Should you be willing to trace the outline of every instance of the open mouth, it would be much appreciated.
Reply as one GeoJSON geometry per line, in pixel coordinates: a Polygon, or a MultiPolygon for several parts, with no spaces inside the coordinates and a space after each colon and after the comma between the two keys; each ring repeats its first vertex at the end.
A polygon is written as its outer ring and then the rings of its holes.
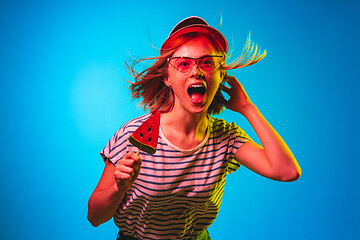
{"type": "Polygon", "coordinates": [[[202,101],[204,98],[206,91],[206,87],[202,84],[194,84],[189,87],[187,91],[192,101],[197,103],[202,101]]]}

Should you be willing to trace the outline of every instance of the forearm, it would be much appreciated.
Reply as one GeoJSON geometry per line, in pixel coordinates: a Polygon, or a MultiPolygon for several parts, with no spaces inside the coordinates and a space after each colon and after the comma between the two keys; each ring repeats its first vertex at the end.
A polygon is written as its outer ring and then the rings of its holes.
{"type": "Polygon", "coordinates": [[[114,215],[121,201],[124,196],[124,192],[117,189],[117,185],[116,184],[112,187],[107,188],[109,189],[95,191],[91,196],[88,203],[88,213],[87,217],[93,226],[98,226],[101,224],[106,222],[111,219],[114,215]]]}
{"type": "Polygon", "coordinates": [[[287,145],[281,137],[262,115],[255,105],[249,104],[246,108],[242,113],[252,126],[262,144],[267,161],[270,167],[278,179],[284,181],[291,181],[296,179],[301,175],[301,170],[295,158],[287,145]]]}

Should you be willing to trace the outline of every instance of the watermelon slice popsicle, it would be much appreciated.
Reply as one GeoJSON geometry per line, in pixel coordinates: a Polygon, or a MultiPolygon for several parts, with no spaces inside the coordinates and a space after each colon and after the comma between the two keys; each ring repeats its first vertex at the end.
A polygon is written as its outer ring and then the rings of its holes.
{"type": "MultiPolygon", "coordinates": [[[[129,140],[132,144],[138,148],[138,150],[137,154],[139,154],[140,150],[146,152],[150,154],[154,154],[156,151],[158,140],[160,124],[160,110],[157,110],[141,125],[136,129],[130,137],[129,140]]],[[[123,185],[125,181],[126,180],[122,180],[120,185],[123,185]]]]}
{"type": "Polygon", "coordinates": [[[129,140],[133,145],[137,147],[139,151],[141,150],[150,154],[154,154],[156,151],[158,141],[160,122],[160,110],[156,110],[142,125],[140,125],[138,129],[134,131],[132,135],[130,136],[129,140]]]}

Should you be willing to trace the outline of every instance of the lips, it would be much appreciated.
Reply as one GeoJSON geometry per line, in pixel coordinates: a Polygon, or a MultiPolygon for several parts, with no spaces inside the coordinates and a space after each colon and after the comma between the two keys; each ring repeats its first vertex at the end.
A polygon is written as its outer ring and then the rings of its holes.
{"type": "Polygon", "coordinates": [[[201,83],[196,84],[190,85],[187,91],[189,96],[192,101],[192,102],[197,103],[201,103],[205,97],[206,89],[205,85],[201,83]]]}

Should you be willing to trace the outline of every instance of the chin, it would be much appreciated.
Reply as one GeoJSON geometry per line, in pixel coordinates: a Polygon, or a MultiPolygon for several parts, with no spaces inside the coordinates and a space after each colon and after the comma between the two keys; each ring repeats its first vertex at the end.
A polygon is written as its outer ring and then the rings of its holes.
{"type": "Polygon", "coordinates": [[[200,114],[207,113],[208,111],[209,106],[206,106],[206,104],[201,104],[203,105],[195,104],[197,105],[192,105],[190,108],[190,112],[194,113],[195,114],[200,114]]]}

